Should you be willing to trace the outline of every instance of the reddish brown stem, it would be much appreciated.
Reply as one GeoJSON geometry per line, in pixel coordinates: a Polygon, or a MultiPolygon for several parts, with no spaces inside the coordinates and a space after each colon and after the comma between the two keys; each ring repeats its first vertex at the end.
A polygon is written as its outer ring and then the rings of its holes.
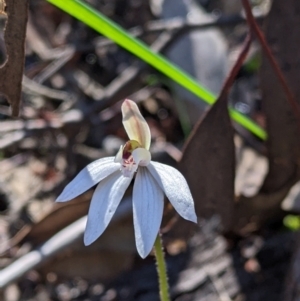
{"type": "Polygon", "coordinates": [[[242,0],[242,3],[246,13],[247,20],[250,30],[254,30],[253,31],[256,35],[263,49],[273,68],[280,81],[288,100],[295,113],[297,118],[300,123],[300,109],[298,104],[295,99],[293,94],[276,60],[270,48],[262,31],[256,21],[252,13],[252,10],[250,4],[248,0],[242,0]]]}
{"type": "Polygon", "coordinates": [[[252,35],[250,31],[245,40],[241,53],[240,53],[238,58],[230,72],[224,83],[221,91],[219,95],[218,99],[226,99],[230,89],[231,88],[238,73],[249,51],[252,39],[252,35]]]}

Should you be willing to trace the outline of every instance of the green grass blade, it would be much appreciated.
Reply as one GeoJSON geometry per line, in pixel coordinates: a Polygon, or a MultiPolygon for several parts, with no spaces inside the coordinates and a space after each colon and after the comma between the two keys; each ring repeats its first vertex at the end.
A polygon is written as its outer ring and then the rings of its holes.
{"type": "MultiPolygon", "coordinates": [[[[199,97],[210,105],[214,103],[216,96],[211,92],[201,85],[193,78],[185,72],[171,63],[161,55],[153,52],[148,46],[137,39],[133,37],[118,25],[96,10],[79,0],[46,0],[49,2],[81,21],[103,35],[112,40],[117,44],[158,70],[185,88],[199,97]]],[[[249,118],[246,116],[233,109],[230,109],[231,117],[238,123],[253,133],[261,139],[265,140],[267,136],[266,132],[262,128],[249,118]]]]}

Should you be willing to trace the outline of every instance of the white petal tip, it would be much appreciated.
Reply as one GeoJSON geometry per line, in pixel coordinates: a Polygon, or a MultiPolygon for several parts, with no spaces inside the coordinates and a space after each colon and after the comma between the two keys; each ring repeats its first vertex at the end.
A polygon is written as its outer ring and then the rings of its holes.
{"type": "Polygon", "coordinates": [[[150,239],[152,240],[142,242],[144,241],[140,240],[140,242],[138,239],[137,244],[137,249],[138,253],[142,259],[144,259],[149,255],[153,248],[154,244],[155,243],[151,241],[154,239],[150,239]]]}
{"type": "Polygon", "coordinates": [[[55,201],[56,202],[66,202],[72,200],[70,199],[65,197],[63,193],[59,195],[55,201]]]}
{"type": "Polygon", "coordinates": [[[189,211],[191,212],[182,212],[178,211],[179,214],[185,219],[189,221],[194,223],[198,223],[198,218],[193,208],[192,210],[189,211]]]}
{"type": "Polygon", "coordinates": [[[67,202],[65,200],[57,199],[55,201],[56,203],[67,202]]]}
{"type": "Polygon", "coordinates": [[[140,257],[143,259],[144,259],[150,254],[143,254],[139,253],[140,257]]]}
{"type": "Polygon", "coordinates": [[[197,224],[198,223],[198,219],[196,215],[192,215],[194,216],[191,216],[188,220],[197,224]]]}
{"type": "Polygon", "coordinates": [[[83,241],[84,241],[84,245],[87,246],[91,245],[94,241],[95,242],[98,237],[95,238],[91,237],[85,233],[83,241]]]}
{"type": "Polygon", "coordinates": [[[152,249],[152,246],[149,251],[145,251],[144,249],[140,250],[141,249],[137,248],[138,253],[142,259],[145,259],[150,253],[152,249]]]}
{"type": "Polygon", "coordinates": [[[91,232],[87,227],[84,233],[83,241],[85,246],[88,246],[95,242],[100,236],[101,236],[102,232],[98,235],[93,234],[92,230],[91,232]]]}

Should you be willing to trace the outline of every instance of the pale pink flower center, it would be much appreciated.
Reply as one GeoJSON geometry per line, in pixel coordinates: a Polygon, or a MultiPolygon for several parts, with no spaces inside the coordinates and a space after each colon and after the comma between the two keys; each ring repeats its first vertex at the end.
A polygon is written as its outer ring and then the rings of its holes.
{"type": "Polygon", "coordinates": [[[123,157],[121,165],[121,171],[124,177],[129,177],[137,170],[138,166],[134,161],[132,155],[130,155],[129,158],[125,159],[123,157]]]}
{"type": "Polygon", "coordinates": [[[138,142],[133,140],[129,140],[124,146],[122,155],[121,170],[122,173],[124,177],[129,177],[137,170],[138,166],[134,160],[132,154],[133,150],[139,147],[139,143],[138,142]]]}

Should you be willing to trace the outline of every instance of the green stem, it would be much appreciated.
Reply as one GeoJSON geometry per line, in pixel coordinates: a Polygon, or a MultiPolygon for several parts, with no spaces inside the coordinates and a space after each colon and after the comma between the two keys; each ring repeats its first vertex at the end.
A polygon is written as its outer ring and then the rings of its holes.
{"type": "Polygon", "coordinates": [[[163,248],[161,239],[160,234],[158,234],[154,246],[156,260],[159,282],[160,300],[163,301],[170,301],[169,290],[168,280],[166,267],[166,263],[165,261],[163,248]]]}

